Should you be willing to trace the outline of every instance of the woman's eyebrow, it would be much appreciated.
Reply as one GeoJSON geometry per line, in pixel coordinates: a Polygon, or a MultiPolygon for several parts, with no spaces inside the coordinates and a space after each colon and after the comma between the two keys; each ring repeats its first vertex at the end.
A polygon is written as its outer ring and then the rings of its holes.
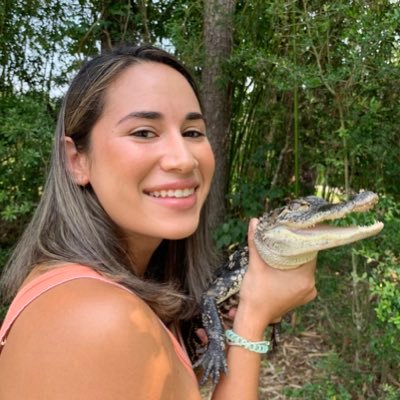
{"type": "MultiPolygon", "coordinates": [[[[128,114],[119,120],[116,125],[118,125],[124,122],[129,119],[133,118],[148,119],[152,120],[161,119],[164,117],[161,113],[154,111],[135,111],[128,114]]],[[[197,112],[188,112],[190,113],[186,114],[185,119],[189,121],[199,120],[203,120],[205,123],[205,118],[201,113],[197,112]]]]}
{"type": "Polygon", "coordinates": [[[137,112],[132,112],[128,114],[118,121],[116,125],[118,125],[124,122],[129,119],[134,118],[149,119],[153,120],[162,118],[162,114],[158,112],[152,111],[135,111],[137,112]]]}
{"type": "Polygon", "coordinates": [[[195,120],[204,120],[202,121],[206,122],[204,115],[198,112],[190,112],[186,115],[185,119],[188,120],[192,121],[195,120]]]}

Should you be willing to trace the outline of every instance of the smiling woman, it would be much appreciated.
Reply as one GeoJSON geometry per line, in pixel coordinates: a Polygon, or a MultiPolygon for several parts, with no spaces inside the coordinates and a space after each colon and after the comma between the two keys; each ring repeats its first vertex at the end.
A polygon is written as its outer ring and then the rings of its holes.
{"type": "MultiPolygon", "coordinates": [[[[2,280],[2,292],[13,301],[0,332],[0,396],[1,400],[20,399],[137,399],[169,399],[181,400],[200,399],[197,382],[183,345],[179,325],[194,315],[217,261],[207,230],[207,198],[214,170],[214,158],[206,133],[206,125],[196,87],[190,75],[178,61],[163,51],[150,46],[121,48],[94,58],[83,66],[71,84],[60,111],[50,171],[44,193],[33,218],[11,257],[2,280]]],[[[315,295],[314,282],[315,262],[311,262],[299,271],[283,273],[269,267],[257,256],[252,239],[255,220],[249,234],[250,262],[241,290],[241,299],[233,325],[235,333],[259,342],[267,325],[288,310],[308,301],[315,295]]],[[[228,353],[229,376],[219,381],[213,399],[256,399],[260,362],[259,355],[242,348],[231,348],[228,353]]]]}
{"type": "Polygon", "coordinates": [[[128,244],[128,251],[135,264],[136,273],[143,275],[151,256],[163,239],[183,239],[193,234],[198,226],[202,207],[208,194],[214,169],[214,160],[211,148],[205,134],[205,126],[197,98],[192,88],[182,74],[168,66],[152,62],[142,62],[124,70],[110,86],[106,95],[103,113],[91,130],[91,142],[87,151],[79,152],[76,148],[73,134],[66,138],[68,161],[75,180],[81,185],[90,185],[104,210],[116,225],[121,236],[128,244]],[[175,195],[177,189],[180,196],[175,195]]]}

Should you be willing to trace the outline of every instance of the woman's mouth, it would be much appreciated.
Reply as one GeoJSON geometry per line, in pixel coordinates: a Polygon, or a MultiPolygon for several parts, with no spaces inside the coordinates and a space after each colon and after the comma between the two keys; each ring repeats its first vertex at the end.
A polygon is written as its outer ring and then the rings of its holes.
{"type": "Polygon", "coordinates": [[[198,204],[200,183],[197,179],[187,179],[183,180],[179,180],[166,182],[156,185],[147,187],[144,192],[152,202],[158,206],[165,207],[169,209],[180,211],[185,211],[191,209],[198,204]]]}
{"type": "Polygon", "coordinates": [[[193,195],[195,191],[195,188],[185,188],[183,189],[178,189],[172,190],[174,189],[156,191],[152,191],[148,193],[149,196],[159,198],[185,198],[193,195]]]}

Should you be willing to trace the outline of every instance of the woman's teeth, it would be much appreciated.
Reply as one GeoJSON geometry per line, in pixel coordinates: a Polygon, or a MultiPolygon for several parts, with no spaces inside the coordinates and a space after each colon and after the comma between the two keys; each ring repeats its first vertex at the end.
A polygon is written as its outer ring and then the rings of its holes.
{"type": "Polygon", "coordinates": [[[193,194],[195,190],[194,188],[190,188],[192,189],[188,189],[168,190],[154,191],[149,193],[149,195],[154,197],[169,198],[178,198],[187,197],[193,194]]]}

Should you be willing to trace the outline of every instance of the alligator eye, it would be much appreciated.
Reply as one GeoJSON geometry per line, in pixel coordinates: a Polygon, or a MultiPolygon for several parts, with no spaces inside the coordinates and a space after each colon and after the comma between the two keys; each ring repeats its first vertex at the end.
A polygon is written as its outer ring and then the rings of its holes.
{"type": "Polygon", "coordinates": [[[307,210],[309,207],[309,203],[305,201],[299,200],[295,200],[290,203],[288,208],[289,208],[290,211],[294,211],[307,210]]]}
{"type": "Polygon", "coordinates": [[[295,201],[291,203],[290,202],[289,209],[292,211],[296,211],[303,207],[303,206],[304,205],[299,202],[295,201]]]}

